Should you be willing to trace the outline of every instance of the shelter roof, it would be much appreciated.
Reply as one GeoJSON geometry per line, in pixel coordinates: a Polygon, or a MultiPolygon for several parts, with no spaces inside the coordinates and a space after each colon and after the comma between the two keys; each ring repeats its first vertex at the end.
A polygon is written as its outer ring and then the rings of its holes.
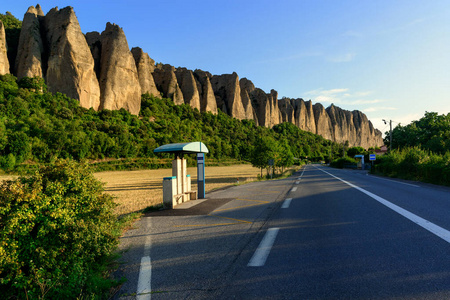
{"type": "Polygon", "coordinates": [[[185,154],[200,153],[209,153],[209,151],[205,144],[201,142],[192,142],[190,143],[176,143],[163,145],[159,147],[154,150],[155,153],[181,153],[185,154]]]}

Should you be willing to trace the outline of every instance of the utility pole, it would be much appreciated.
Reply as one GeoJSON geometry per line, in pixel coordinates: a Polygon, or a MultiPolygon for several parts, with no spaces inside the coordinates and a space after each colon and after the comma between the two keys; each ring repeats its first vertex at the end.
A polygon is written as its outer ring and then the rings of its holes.
{"type": "MultiPolygon", "coordinates": [[[[392,152],[392,120],[389,120],[390,128],[390,135],[389,133],[390,141],[390,152],[392,152]]],[[[383,119],[383,121],[385,125],[387,124],[386,120],[383,119]]]]}

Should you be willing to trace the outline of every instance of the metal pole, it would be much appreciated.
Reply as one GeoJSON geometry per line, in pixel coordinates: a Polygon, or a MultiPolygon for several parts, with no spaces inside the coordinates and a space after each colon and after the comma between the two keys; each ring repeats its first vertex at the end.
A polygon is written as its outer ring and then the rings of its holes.
{"type": "Polygon", "coordinates": [[[392,152],[392,120],[390,120],[390,152],[392,152]]]}

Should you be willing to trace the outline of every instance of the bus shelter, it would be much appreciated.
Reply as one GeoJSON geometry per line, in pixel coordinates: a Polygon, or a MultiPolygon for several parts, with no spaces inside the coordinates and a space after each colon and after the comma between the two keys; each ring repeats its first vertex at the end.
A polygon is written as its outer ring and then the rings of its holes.
{"type": "Polygon", "coordinates": [[[167,144],[159,147],[154,150],[155,153],[174,153],[174,159],[172,162],[172,176],[163,178],[163,203],[165,207],[173,207],[186,201],[205,198],[205,153],[209,153],[208,148],[201,142],[193,142],[189,143],[181,143],[167,144]],[[190,175],[187,174],[187,167],[186,160],[183,156],[189,154],[197,154],[197,179],[198,187],[197,192],[191,190],[191,180],[190,175]]]}

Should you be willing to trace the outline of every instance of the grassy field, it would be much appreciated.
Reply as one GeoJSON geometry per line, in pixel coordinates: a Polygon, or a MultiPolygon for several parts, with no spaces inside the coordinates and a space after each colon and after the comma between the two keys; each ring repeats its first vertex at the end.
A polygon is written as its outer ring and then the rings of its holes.
{"type": "MultiPolygon", "coordinates": [[[[96,178],[105,183],[105,191],[115,196],[117,205],[116,214],[121,215],[139,211],[153,205],[157,205],[162,203],[162,182],[164,177],[172,176],[172,169],[157,169],[155,170],[117,171],[98,172],[94,174],[96,178]]],[[[237,165],[214,167],[216,166],[206,167],[205,171],[206,179],[206,192],[219,188],[235,184],[240,183],[248,182],[257,180],[260,170],[248,164],[237,165]]],[[[191,175],[192,186],[192,190],[197,190],[197,168],[188,168],[187,174],[191,175]]],[[[0,175],[0,181],[16,178],[18,176],[4,175],[0,175]]]]}
{"type": "MultiPolygon", "coordinates": [[[[95,177],[106,184],[105,191],[117,197],[116,201],[118,205],[116,212],[120,215],[138,211],[144,209],[149,206],[162,204],[162,182],[164,177],[172,176],[172,169],[158,169],[156,170],[117,171],[95,173],[95,177]]],[[[257,180],[258,173],[260,175],[260,170],[249,165],[246,164],[242,165],[237,165],[217,167],[206,167],[205,173],[206,177],[206,192],[222,187],[236,184],[239,178],[239,183],[257,180]]],[[[187,174],[191,175],[192,185],[192,190],[197,190],[197,168],[188,168],[187,174]]]]}

